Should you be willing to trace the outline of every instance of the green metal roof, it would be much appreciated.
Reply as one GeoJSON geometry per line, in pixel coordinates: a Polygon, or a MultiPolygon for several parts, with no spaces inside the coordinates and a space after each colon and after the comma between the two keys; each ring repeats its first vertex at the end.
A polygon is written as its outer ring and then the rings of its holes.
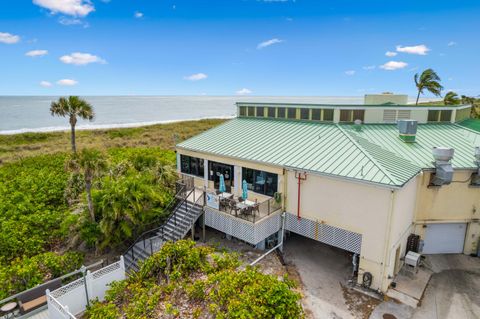
{"type": "Polygon", "coordinates": [[[480,119],[467,119],[459,123],[458,124],[467,128],[480,132],[480,119]]]}
{"type": "Polygon", "coordinates": [[[363,125],[362,131],[356,131],[353,125],[344,125],[296,121],[249,118],[236,118],[176,145],[178,148],[283,167],[308,171],[394,187],[400,187],[417,174],[421,169],[433,167],[431,149],[435,146],[455,147],[455,155],[452,163],[455,168],[474,168],[474,145],[480,145],[480,134],[453,124],[422,124],[418,126],[417,143],[407,144],[399,139],[396,125],[386,124],[363,125]]]}

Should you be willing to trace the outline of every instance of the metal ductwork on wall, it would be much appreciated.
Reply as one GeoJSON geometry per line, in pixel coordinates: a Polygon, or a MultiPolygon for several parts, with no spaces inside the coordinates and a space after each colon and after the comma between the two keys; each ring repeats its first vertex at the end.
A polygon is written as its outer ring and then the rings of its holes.
{"type": "Polygon", "coordinates": [[[478,147],[475,147],[474,155],[475,157],[475,163],[477,166],[477,170],[476,172],[472,174],[471,181],[471,185],[480,187],[480,147],[476,146],[478,147]]]}
{"type": "Polygon", "coordinates": [[[454,149],[450,148],[442,147],[433,147],[432,154],[435,160],[434,164],[435,166],[435,172],[436,173],[432,174],[430,184],[433,186],[438,186],[447,185],[451,183],[453,176],[453,168],[451,162],[450,162],[453,157],[454,153],[454,149]]]}
{"type": "Polygon", "coordinates": [[[415,120],[398,120],[397,124],[399,132],[399,138],[403,140],[404,142],[411,143],[415,142],[417,130],[417,121],[415,120]]]}

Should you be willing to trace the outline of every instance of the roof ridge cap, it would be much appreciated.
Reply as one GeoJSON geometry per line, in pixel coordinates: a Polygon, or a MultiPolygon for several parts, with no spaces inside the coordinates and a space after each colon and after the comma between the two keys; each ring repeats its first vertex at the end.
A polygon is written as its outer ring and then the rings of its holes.
{"type": "Polygon", "coordinates": [[[338,124],[336,124],[337,127],[360,151],[374,163],[378,168],[381,171],[391,180],[391,182],[397,185],[402,184],[387,170],[366,150],[347,132],[338,124]]]}

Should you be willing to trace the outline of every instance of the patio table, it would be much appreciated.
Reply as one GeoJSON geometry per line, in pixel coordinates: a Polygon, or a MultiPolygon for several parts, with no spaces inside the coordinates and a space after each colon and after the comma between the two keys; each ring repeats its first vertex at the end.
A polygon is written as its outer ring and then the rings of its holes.
{"type": "Polygon", "coordinates": [[[219,194],[219,197],[221,197],[225,199],[227,199],[231,197],[232,197],[233,194],[226,192],[222,192],[224,193],[219,194]]]}
{"type": "Polygon", "coordinates": [[[14,314],[12,312],[17,306],[17,302],[10,302],[8,303],[3,305],[0,309],[2,312],[6,313],[6,318],[10,318],[12,316],[13,318],[14,314]]]}

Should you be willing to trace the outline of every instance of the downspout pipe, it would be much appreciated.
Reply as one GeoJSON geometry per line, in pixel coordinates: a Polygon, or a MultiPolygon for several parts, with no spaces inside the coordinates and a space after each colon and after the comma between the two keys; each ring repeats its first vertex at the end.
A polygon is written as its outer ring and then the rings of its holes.
{"type": "Polygon", "coordinates": [[[262,255],[250,264],[250,266],[253,266],[263,259],[268,255],[274,251],[279,248],[282,250],[283,250],[284,233],[285,229],[285,212],[283,212],[281,216],[282,220],[281,228],[281,232],[280,243],[262,255]]]}
{"type": "Polygon", "coordinates": [[[298,179],[298,190],[297,197],[298,195],[297,201],[297,218],[299,219],[301,218],[300,213],[301,194],[301,181],[307,179],[307,177],[306,173],[303,173],[304,175],[304,177],[302,177],[302,173],[299,172],[295,172],[296,176],[298,179]]]}

